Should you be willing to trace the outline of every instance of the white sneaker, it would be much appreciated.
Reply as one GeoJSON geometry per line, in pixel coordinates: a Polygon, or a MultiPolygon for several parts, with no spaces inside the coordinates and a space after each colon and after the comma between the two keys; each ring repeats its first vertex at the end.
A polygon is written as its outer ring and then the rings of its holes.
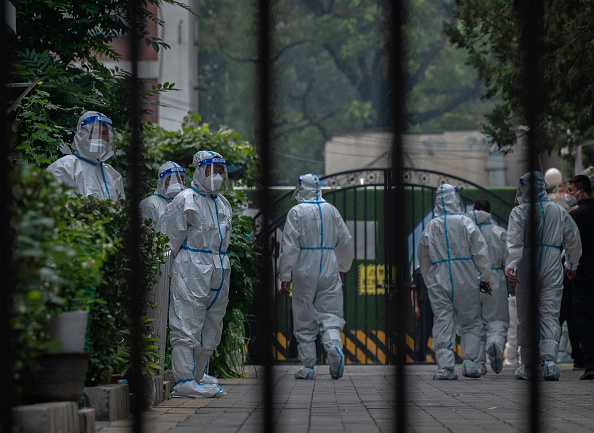
{"type": "Polygon", "coordinates": [[[219,382],[217,378],[213,376],[207,375],[209,374],[204,373],[202,378],[199,382],[199,383],[206,384],[213,384],[218,385],[219,382]]]}
{"type": "Polygon", "coordinates": [[[503,353],[502,349],[494,343],[489,344],[487,348],[487,354],[489,358],[490,365],[492,369],[496,374],[500,373],[503,367],[503,353]]]}
{"type": "Polygon", "coordinates": [[[301,367],[299,370],[294,373],[294,378],[299,379],[314,380],[316,377],[316,373],[313,367],[301,367]]]}
{"type": "Polygon", "coordinates": [[[344,356],[341,349],[335,345],[328,353],[329,366],[330,374],[333,379],[338,379],[342,377],[344,372],[344,356]]]}
{"type": "Polygon", "coordinates": [[[440,369],[434,374],[433,379],[434,380],[457,380],[458,378],[458,373],[452,369],[447,369],[443,368],[445,369],[440,369]]]}

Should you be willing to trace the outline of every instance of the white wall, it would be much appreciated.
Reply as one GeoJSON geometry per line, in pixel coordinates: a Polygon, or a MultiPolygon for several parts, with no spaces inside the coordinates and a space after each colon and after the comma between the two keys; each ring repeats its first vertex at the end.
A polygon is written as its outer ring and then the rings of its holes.
{"type": "MultiPolygon", "coordinates": [[[[515,151],[506,155],[489,151],[487,138],[479,131],[446,131],[437,133],[403,134],[404,162],[405,167],[438,171],[463,178],[485,187],[506,186],[516,186],[519,177],[526,172],[526,152],[522,151],[522,145],[518,144],[515,151]]],[[[371,131],[344,135],[334,137],[324,145],[325,174],[370,167],[390,167],[391,135],[385,132],[371,131]]],[[[560,158],[540,155],[542,173],[552,167],[560,167],[560,158]]]]}

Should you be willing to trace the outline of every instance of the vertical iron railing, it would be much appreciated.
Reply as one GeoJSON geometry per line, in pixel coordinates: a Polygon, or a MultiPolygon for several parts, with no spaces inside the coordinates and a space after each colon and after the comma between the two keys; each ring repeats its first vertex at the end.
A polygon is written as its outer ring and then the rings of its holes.
{"type": "Polygon", "coordinates": [[[130,386],[134,393],[131,409],[133,420],[133,432],[139,433],[143,430],[141,414],[143,407],[145,388],[142,384],[142,326],[141,319],[144,313],[145,304],[146,272],[147,268],[145,258],[141,250],[142,241],[141,236],[142,225],[140,211],[140,204],[144,184],[143,157],[144,153],[141,135],[141,118],[142,114],[141,105],[141,82],[138,76],[138,63],[139,59],[141,18],[140,8],[144,6],[141,0],[129,0],[126,11],[131,30],[129,37],[129,47],[131,66],[131,75],[129,80],[126,109],[128,115],[130,139],[127,149],[126,159],[128,164],[128,181],[127,200],[129,220],[127,239],[127,252],[130,262],[130,268],[127,274],[128,306],[131,323],[130,335],[131,339],[131,355],[130,386]]]}
{"type": "MultiPolygon", "coordinates": [[[[262,233],[268,233],[267,227],[271,218],[269,213],[273,210],[267,205],[271,202],[271,184],[269,175],[272,171],[272,107],[273,103],[272,86],[273,77],[271,60],[272,56],[272,4],[270,0],[259,0],[256,9],[258,24],[258,118],[257,123],[258,127],[257,136],[260,159],[260,172],[256,203],[257,207],[262,210],[261,220],[262,224],[262,233]]],[[[274,277],[271,272],[269,249],[270,245],[268,236],[262,235],[257,238],[260,253],[258,270],[259,280],[259,286],[255,298],[258,307],[257,318],[261,332],[262,344],[260,353],[264,368],[264,384],[263,388],[264,404],[263,418],[264,432],[269,433],[274,433],[273,416],[272,353],[272,311],[274,307],[274,277]]]]}
{"type": "Polygon", "coordinates": [[[8,125],[6,84],[8,83],[8,73],[11,63],[11,55],[9,51],[5,23],[5,0],[0,0],[0,59],[2,59],[0,69],[0,141],[0,202],[3,208],[0,212],[0,224],[1,266],[3,270],[3,279],[0,297],[0,327],[3,331],[0,337],[0,389],[2,390],[0,400],[0,430],[6,432],[11,431],[12,423],[12,410],[15,392],[13,374],[14,346],[11,323],[14,288],[13,243],[11,227],[12,201],[12,189],[10,176],[11,170],[10,157],[10,129],[8,125]]]}
{"type": "MultiPolygon", "coordinates": [[[[530,0],[528,1],[514,1],[514,6],[520,19],[519,47],[522,58],[522,73],[519,85],[523,90],[523,105],[527,129],[528,157],[528,172],[533,173],[537,170],[537,137],[536,133],[541,115],[542,99],[542,70],[540,64],[542,56],[542,47],[544,4],[543,0],[530,0]]],[[[541,400],[539,390],[539,379],[536,367],[540,364],[539,347],[539,331],[540,327],[539,306],[540,302],[529,302],[527,330],[529,330],[530,364],[534,369],[530,382],[530,419],[529,423],[530,431],[534,433],[539,432],[540,412],[541,400]]],[[[537,195],[535,178],[530,183],[529,234],[529,279],[527,286],[530,299],[539,300],[540,292],[536,253],[537,249],[537,232],[536,199],[537,195]]]]}
{"type": "MultiPolygon", "coordinates": [[[[408,289],[405,278],[408,274],[406,251],[405,214],[399,206],[405,203],[403,183],[403,151],[402,134],[405,124],[405,54],[404,27],[407,22],[407,2],[401,0],[396,2],[388,1],[384,3],[388,14],[389,33],[387,32],[389,60],[388,58],[387,121],[392,134],[391,167],[386,185],[386,222],[389,226],[387,248],[386,272],[387,290],[394,291],[394,301],[390,303],[396,314],[388,316],[395,318],[388,323],[394,328],[388,328],[386,334],[395,338],[395,355],[396,373],[395,400],[396,404],[394,430],[398,432],[406,432],[406,379],[404,368],[406,361],[406,343],[405,339],[406,327],[406,310],[408,289]]],[[[386,297],[389,301],[391,296],[386,297]]]]}

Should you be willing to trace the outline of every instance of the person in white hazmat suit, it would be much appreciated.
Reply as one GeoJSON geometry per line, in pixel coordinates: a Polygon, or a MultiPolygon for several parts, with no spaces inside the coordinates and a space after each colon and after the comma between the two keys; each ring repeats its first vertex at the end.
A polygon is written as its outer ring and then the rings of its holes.
{"type": "Polygon", "coordinates": [[[279,268],[279,277],[283,293],[290,294],[290,283],[292,279],[292,304],[294,332],[298,345],[298,352],[303,366],[293,376],[298,379],[315,379],[316,349],[316,336],[321,333],[324,348],[328,357],[330,374],[333,379],[339,379],[343,375],[345,363],[341,333],[344,326],[343,309],[342,277],[350,269],[354,255],[351,236],[338,210],[323,199],[318,178],[312,174],[307,174],[300,177],[293,196],[299,202],[288,213],[282,237],[279,268]]]}
{"type": "Polygon", "coordinates": [[[160,167],[158,174],[157,189],[152,195],[142,200],[140,203],[141,216],[143,221],[150,219],[153,226],[156,226],[160,217],[164,212],[167,206],[175,196],[185,189],[185,184],[186,174],[184,168],[172,161],[168,161],[160,167]]]}
{"type": "Polygon", "coordinates": [[[196,168],[191,186],[177,195],[168,206],[155,228],[169,237],[169,246],[174,256],[170,294],[169,326],[172,349],[172,368],[176,381],[171,397],[221,397],[227,394],[218,384],[205,379],[208,363],[213,352],[220,342],[229,293],[230,265],[227,249],[230,244],[232,211],[229,203],[219,192],[227,177],[225,160],[219,153],[208,151],[199,151],[194,156],[193,163],[196,168]]]}
{"type": "MultiPolygon", "coordinates": [[[[77,129],[72,146],[73,150],[72,154],[64,156],[50,165],[47,170],[54,175],[59,182],[74,188],[75,192],[84,196],[93,196],[101,200],[116,200],[125,198],[122,176],[106,162],[114,153],[113,146],[113,132],[111,119],[98,111],[87,111],[78,120],[77,129]]],[[[65,154],[70,150],[64,150],[65,154]]]]}
{"type": "Polygon", "coordinates": [[[480,293],[482,327],[480,333],[479,353],[476,362],[482,374],[487,373],[485,351],[488,355],[491,368],[497,375],[501,372],[503,365],[503,352],[509,327],[508,292],[504,271],[505,263],[507,256],[506,241],[507,231],[492,221],[490,204],[487,200],[481,199],[474,202],[473,211],[465,213],[476,224],[488,245],[488,250],[491,264],[490,279],[492,290],[490,294],[480,293]]]}
{"type": "Polygon", "coordinates": [[[457,332],[461,338],[461,352],[463,360],[462,372],[464,376],[475,378],[481,377],[481,373],[476,361],[478,359],[481,322],[480,289],[479,283],[483,282],[486,291],[490,293],[491,264],[489,256],[487,243],[472,220],[463,214],[457,188],[448,184],[443,184],[436,189],[435,216],[427,225],[420,236],[417,252],[419,264],[427,287],[434,318],[432,347],[435,353],[438,369],[433,378],[435,380],[457,380],[458,374],[454,369],[455,365],[454,346],[457,332]]]}
{"type": "Polygon", "coordinates": [[[511,284],[515,284],[518,318],[518,343],[522,351],[522,363],[515,373],[517,379],[530,379],[536,371],[541,369],[544,380],[559,380],[560,370],[556,364],[558,353],[558,344],[561,333],[559,318],[563,288],[563,266],[566,266],[568,278],[574,278],[581,254],[581,243],[579,231],[573,219],[563,207],[551,201],[546,193],[544,178],[540,172],[532,172],[521,177],[516,197],[517,206],[512,209],[509,217],[507,243],[508,255],[505,268],[506,274],[511,284]],[[538,349],[530,347],[530,331],[527,327],[529,304],[537,301],[531,298],[531,292],[529,284],[530,262],[529,254],[533,251],[537,256],[538,288],[541,294],[538,301],[539,317],[539,338],[538,349]],[[535,189],[536,223],[534,230],[537,244],[533,250],[529,244],[530,196],[531,183],[535,189]],[[539,350],[540,365],[534,366],[530,364],[533,350],[539,350]],[[561,247],[564,247],[565,263],[561,263],[561,247]]]}

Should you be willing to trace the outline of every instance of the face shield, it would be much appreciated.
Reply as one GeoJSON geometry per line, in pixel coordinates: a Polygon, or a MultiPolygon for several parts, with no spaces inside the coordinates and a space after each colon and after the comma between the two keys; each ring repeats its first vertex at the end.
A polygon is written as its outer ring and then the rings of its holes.
{"type": "Polygon", "coordinates": [[[224,158],[219,153],[208,151],[199,151],[194,157],[194,164],[196,168],[194,175],[194,180],[198,187],[199,191],[215,194],[224,191],[228,188],[228,180],[226,162],[224,158]]]}
{"type": "Polygon", "coordinates": [[[160,188],[162,189],[161,193],[165,196],[172,199],[178,194],[185,189],[185,180],[186,176],[185,171],[182,167],[170,161],[169,161],[161,167],[159,174],[159,179],[158,183],[160,188]]]}
{"type": "Polygon", "coordinates": [[[73,146],[75,150],[79,155],[92,161],[102,162],[110,158],[113,154],[113,131],[111,119],[98,112],[86,112],[79,120],[77,132],[75,136],[73,146]]]}
{"type": "Polygon", "coordinates": [[[515,201],[518,205],[524,203],[524,196],[526,195],[527,189],[527,185],[524,179],[520,178],[519,182],[519,186],[518,186],[515,198],[515,201]]]}

